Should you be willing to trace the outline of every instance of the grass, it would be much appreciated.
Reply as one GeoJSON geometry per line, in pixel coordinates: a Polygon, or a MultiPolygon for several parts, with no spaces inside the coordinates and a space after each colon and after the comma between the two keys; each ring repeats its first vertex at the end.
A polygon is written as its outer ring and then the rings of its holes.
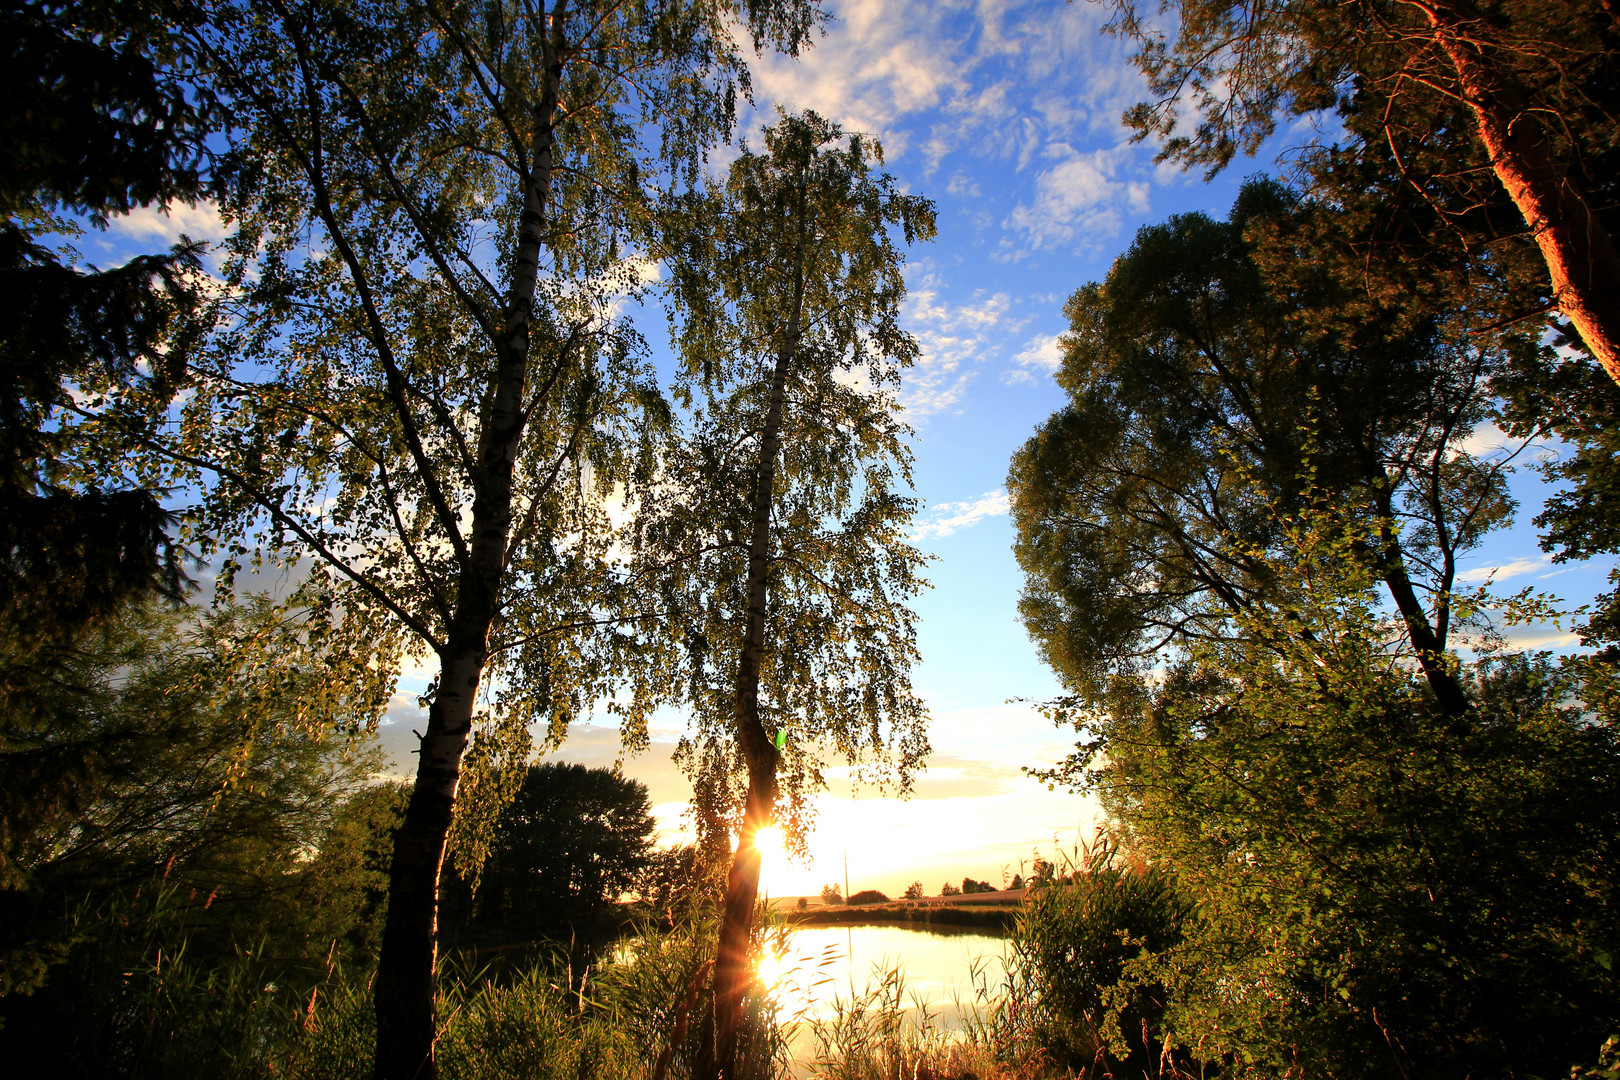
{"type": "MultiPolygon", "coordinates": [[[[295,976],[253,951],[206,961],[162,952],[114,974],[115,991],[103,981],[62,1019],[72,1043],[42,1038],[40,1066],[48,1061],[59,1080],[93,1076],[153,1077],[206,1076],[223,1080],[349,1080],[369,1073],[375,1035],[369,971],[347,971],[336,965],[295,976]]],[[[690,1078],[702,1026],[705,964],[714,948],[712,923],[697,921],[668,932],[642,930],[587,966],[570,965],[565,948],[536,964],[505,960],[477,967],[451,957],[440,971],[438,1067],[445,1080],[655,1080],[690,1078]]],[[[1031,1015],[1017,992],[1026,983],[1014,972],[992,980],[983,964],[974,970],[971,1001],[956,1003],[968,1022],[959,1027],[907,992],[903,970],[890,968],[836,1002],[829,1015],[787,1014],[763,992],[750,999],[738,1080],[816,1077],[828,1080],[1032,1080],[1073,1075],[1051,1067],[1029,1039],[1031,1015]],[[799,1048],[801,1061],[789,1060],[790,1039],[799,1048]]],[[[778,919],[761,932],[761,954],[790,955],[792,927],[778,919]]]]}

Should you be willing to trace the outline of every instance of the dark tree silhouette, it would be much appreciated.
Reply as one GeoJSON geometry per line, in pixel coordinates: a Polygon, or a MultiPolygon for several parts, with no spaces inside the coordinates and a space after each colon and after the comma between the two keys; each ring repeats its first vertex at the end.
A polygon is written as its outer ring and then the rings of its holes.
{"type": "Polygon", "coordinates": [[[550,762],[530,766],[517,798],[502,812],[488,858],[472,896],[464,883],[446,893],[446,915],[474,923],[529,927],[549,932],[566,931],[570,924],[591,922],[623,894],[638,887],[650,862],[655,827],[646,786],[605,769],[550,762]]]}

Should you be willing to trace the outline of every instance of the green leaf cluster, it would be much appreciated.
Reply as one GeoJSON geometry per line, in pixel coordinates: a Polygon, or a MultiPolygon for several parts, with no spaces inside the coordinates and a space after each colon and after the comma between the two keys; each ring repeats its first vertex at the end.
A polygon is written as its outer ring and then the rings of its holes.
{"type": "Polygon", "coordinates": [[[910,690],[909,669],[917,654],[909,600],[925,584],[919,573],[924,558],[906,537],[916,503],[896,489],[910,483],[910,452],[895,390],[919,347],[898,321],[904,292],[902,244],[933,237],[932,204],[905,192],[881,169],[881,147],[810,113],[784,116],[766,132],[763,152],[746,152],[732,164],[724,187],[685,199],[669,220],[670,309],[681,365],[674,396],[683,413],[678,437],[662,452],[661,482],[638,506],[638,556],[648,568],[674,644],[669,695],[692,706],[699,730],[680,749],[686,769],[707,779],[701,792],[718,820],[729,819],[741,802],[733,777],[744,768],[734,718],[748,599],[751,530],[768,521],[768,590],[759,681],[759,723],[783,736],[775,750],[792,833],[798,833],[827,755],[876,765],[889,754],[900,790],[927,750],[923,707],[910,690]],[[756,489],[773,399],[780,416],[767,518],[760,520],[756,489]],[[778,363],[785,363],[778,399],[772,397],[778,363]]]}

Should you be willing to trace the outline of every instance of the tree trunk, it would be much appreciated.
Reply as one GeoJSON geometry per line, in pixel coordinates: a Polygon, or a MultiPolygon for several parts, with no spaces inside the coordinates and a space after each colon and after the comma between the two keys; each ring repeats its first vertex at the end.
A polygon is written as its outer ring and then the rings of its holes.
{"type": "Polygon", "coordinates": [[[1436,39],[1456,70],[1460,92],[1475,117],[1478,134],[1488,153],[1496,175],[1523,216],[1545,259],[1558,309],[1569,319],[1590,351],[1615,381],[1620,383],[1620,251],[1573,178],[1564,174],[1553,160],[1539,121],[1531,112],[1524,90],[1490,64],[1479,43],[1464,32],[1479,19],[1470,12],[1463,17],[1448,4],[1423,5],[1436,39]]]}
{"type": "Polygon", "coordinates": [[[739,842],[728,874],[713,983],[712,1048],[706,1046],[698,1073],[707,1080],[733,1080],[737,1042],[745,996],[753,978],[748,952],[753,911],[757,899],[761,860],[755,841],[756,832],[768,823],[774,809],[778,752],[759,715],[759,682],[763,660],[769,581],[770,526],[776,462],[788,371],[796,358],[803,304],[803,231],[793,265],[794,281],[786,339],[775,363],[753,498],[748,567],[746,625],[737,678],[735,712],[737,734],[750,775],[739,842]]]}
{"type": "Polygon", "coordinates": [[[534,300],[553,163],[554,121],[559,94],[566,0],[560,0],[553,12],[541,101],[534,114],[533,166],[524,181],[525,203],[520,222],[489,413],[480,435],[467,557],[459,575],[455,610],[448,629],[438,685],[421,741],[415,785],[393,847],[388,906],[374,991],[377,1026],[374,1080],[436,1080],[436,906],[445,845],[453,817],[461,760],[470,732],[474,706],[488,652],[488,637],[498,609],[511,529],[513,475],[525,426],[524,401],[534,300]]]}
{"type": "MultiPolygon", "coordinates": [[[[1388,589],[1406,628],[1408,639],[1444,716],[1456,719],[1465,716],[1469,710],[1469,703],[1460,683],[1446,660],[1446,642],[1443,636],[1436,633],[1407,573],[1400,544],[1392,530],[1383,528],[1378,550],[1358,540],[1355,546],[1368,557],[1388,589]]],[[[1387,487],[1380,489],[1379,509],[1387,521],[1393,519],[1387,487]]]]}
{"type": "Polygon", "coordinates": [[[1459,719],[1467,713],[1469,705],[1460,683],[1446,661],[1445,645],[1433,629],[1400,560],[1380,558],[1380,571],[1406,626],[1408,637],[1418,657],[1419,663],[1444,715],[1459,719]]]}
{"type": "Polygon", "coordinates": [[[416,777],[403,822],[394,839],[387,913],[374,988],[378,1035],[374,1074],[377,1080],[432,1080],[436,1075],[433,1051],[436,1028],[435,985],[437,888],[446,839],[452,819],[462,751],[466,744],[484,658],[482,638],[442,658],[439,686],[428,715],[427,731],[422,736],[416,777]]]}

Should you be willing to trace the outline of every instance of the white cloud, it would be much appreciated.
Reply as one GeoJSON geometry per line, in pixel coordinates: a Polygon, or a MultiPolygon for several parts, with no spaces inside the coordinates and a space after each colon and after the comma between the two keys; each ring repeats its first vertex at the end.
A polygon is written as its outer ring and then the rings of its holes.
{"type": "Polygon", "coordinates": [[[1120,178],[1121,162],[1132,155],[1127,147],[1104,148],[1083,155],[1064,143],[1047,148],[1046,156],[1060,159],[1058,164],[1037,176],[1033,201],[1016,205],[1004,225],[1022,234],[1027,242],[1038,249],[1070,244],[1083,248],[1098,248],[1099,242],[1118,234],[1125,210],[1140,215],[1149,212],[1148,183],[1120,178]]]}
{"type": "Polygon", "coordinates": [[[1462,583],[1482,582],[1488,580],[1500,581],[1545,569],[1551,565],[1550,560],[1544,557],[1532,559],[1518,559],[1495,566],[1473,568],[1460,572],[1457,576],[1457,580],[1462,583]]]}
{"type": "Polygon", "coordinates": [[[1008,319],[1011,302],[1008,293],[977,291],[966,304],[950,304],[942,301],[933,278],[925,278],[922,286],[912,291],[906,302],[905,320],[921,345],[922,355],[905,378],[900,400],[913,419],[955,408],[977,372],[963,368],[994,349],[994,340],[1016,331],[1024,321],[1008,319]]]}
{"type": "Polygon", "coordinates": [[[948,153],[969,149],[976,157],[1026,158],[1045,141],[1103,133],[1116,142],[1121,112],[1142,95],[1141,78],[1126,61],[1127,43],[1099,32],[1108,14],[1097,4],[1054,5],[1036,0],[981,0],[975,3],[942,3],[932,0],[833,0],[828,31],[797,59],[766,55],[755,66],[761,100],[799,109],[812,108],[850,128],[882,135],[891,153],[902,153],[915,141],[931,172],[948,153]],[[910,130],[908,121],[932,111],[926,132],[910,130]]]}
{"type": "Polygon", "coordinates": [[[835,19],[826,36],[797,60],[769,54],[756,65],[756,80],[764,98],[793,109],[812,109],[854,130],[882,135],[890,152],[900,152],[906,140],[897,125],[902,117],[938,107],[947,97],[964,92],[967,85],[957,53],[960,47],[942,26],[942,12],[931,3],[902,0],[854,0],[836,5],[835,19]]]}
{"type": "Polygon", "coordinates": [[[162,240],[173,244],[183,232],[194,240],[221,241],[228,235],[229,227],[222,217],[217,203],[206,201],[193,206],[178,202],[163,206],[149,205],[136,208],[128,214],[110,217],[109,231],[143,242],[162,240]]]}
{"type": "Polygon", "coordinates": [[[1013,362],[1019,366],[1009,370],[1002,379],[1009,384],[1034,382],[1035,372],[1048,375],[1055,374],[1062,365],[1061,334],[1042,334],[1030,339],[1023,350],[1013,356],[1013,362]]]}
{"type": "Polygon", "coordinates": [[[1573,649],[1581,642],[1577,634],[1555,630],[1541,631],[1529,630],[1517,633],[1511,632],[1504,635],[1504,640],[1510,649],[1523,652],[1527,651],[1573,649]]]}
{"type": "Polygon", "coordinates": [[[1009,496],[1005,490],[999,489],[987,493],[975,500],[963,502],[949,502],[938,504],[929,511],[927,519],[919,524],[910,537],[913,542],[950,536],[960,529],[971,527],[988,517],[1004,516],[1010,513],[1009,496]]]}

